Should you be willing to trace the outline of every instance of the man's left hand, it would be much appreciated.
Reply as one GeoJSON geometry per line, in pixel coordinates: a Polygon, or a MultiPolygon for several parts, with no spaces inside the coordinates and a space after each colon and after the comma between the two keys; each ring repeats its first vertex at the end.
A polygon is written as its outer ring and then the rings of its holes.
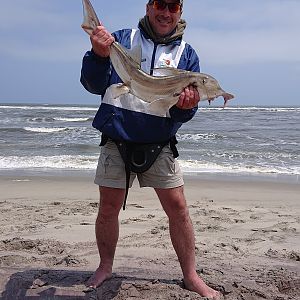
{"type": "Polygon", "coordinates": [[[199,92],[198,92],[197,88],[191,85],[187,87],[180,93],[179,100],[176,105],[176,106],[181,109],[191,109],[195,107],[198,103],[200,100],[199,92]]]}

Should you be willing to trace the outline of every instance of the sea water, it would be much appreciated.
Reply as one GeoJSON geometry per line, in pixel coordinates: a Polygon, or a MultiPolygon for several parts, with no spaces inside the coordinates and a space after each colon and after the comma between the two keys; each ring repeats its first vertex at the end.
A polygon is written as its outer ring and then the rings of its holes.
{"type": "MultiPolygon", "coordinates": [[[[184,124],[177,133],[180,166],[185,174],[229,174],[234,176],[247,175],[263,175],[271,177],[283,177],[300,184],[300,107],[228,107],[224,109],[213,107],[199,108],[197,115],[189,122],[184,124]]],[[[10,171],[50,172],[57,171],[94,171],[96,167],[99,153],[100,133],[90,125],[97,110],[97,106],[69,105],[50,105],[0,104],[0,174],[6,174],[10,171]]]]}

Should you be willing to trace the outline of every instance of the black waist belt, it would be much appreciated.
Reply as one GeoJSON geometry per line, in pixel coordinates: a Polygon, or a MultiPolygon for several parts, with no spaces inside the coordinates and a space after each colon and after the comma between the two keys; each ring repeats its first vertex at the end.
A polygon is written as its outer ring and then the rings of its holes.
{"type": "MultiPolygon", "coordinates": [[[[153,164],[164,147],[169,144],[175,158],[179,156],[176,146],[177,142],[175,135],[170,140],[158,143],[144,143],[146,144],[128,142],[111,139],[116,145],[123,160],[125,165],[126,181],[126,186],[124,202],[123,206],[123,210],[125,210],[127,197],[128,195],[130,180],[130,176],[131,172],[138,173],[142,173],[147,171],[153,164]]],[[[109,138],[103,134],[102,134],[100,146],[105,145],[109,138]]]]}

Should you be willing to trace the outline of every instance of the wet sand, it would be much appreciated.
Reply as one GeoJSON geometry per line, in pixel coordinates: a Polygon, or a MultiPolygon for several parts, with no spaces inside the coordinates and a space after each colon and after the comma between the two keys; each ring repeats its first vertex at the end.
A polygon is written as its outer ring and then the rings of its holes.
{"type": "MultiPolygon", "coordinates": [[[[84,283],[92,274],[99,262],[94,233],[94,224],[98,207],[98,191],[91,176],[43,176],[9,175],[0,177],[0,299],[142,299],[206,299],[184,289],[181,281],[182,277],[178,262],[169,238],[167,220],[152,189],[133,187],[129,193],[127,209],[120,212],[120,237],[116,255],[113,278],[94,291],[86,291],[84,283]]],[[[273,181],[253,180],[238,180],[234,178],[198,177],[185,177],[185,190],[194,227],[196,239],[197,271],[209,285],[221,291],[228,300],[251,300],[268,299],[277,300],[300,299],[300,185],[273,181]]]]}

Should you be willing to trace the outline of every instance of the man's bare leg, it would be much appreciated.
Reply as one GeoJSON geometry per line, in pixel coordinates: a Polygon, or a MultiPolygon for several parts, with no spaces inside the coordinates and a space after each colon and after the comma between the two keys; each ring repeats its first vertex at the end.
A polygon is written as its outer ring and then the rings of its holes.
{"type": "Polygon", "coordinates": [[[172,243],[179,260],[183,274],[185,287],[189,290],[196,292],[201,296],[213,299],[219,299],[221,295],[219,292],[207,286],[203,280],[199,276],[196,271],[195,254],[195,240],[193,228],[189,215],[189,214],[182,186],[174,189],[156,189],[156,192],[169,219],[169,227],[172,243]]]}
{"type": "Polygon", "coordinates": [[[95,288],[101,285],[107,279],[111,278],[112,274],[112,270],[115,252],[118,239],[119,235],[119,227],[118,216],[123,203],[124,197],[124,190],[104,187],[99,187],[100,195],[100,202],[98,214],[95,227],[96,237],[98,249],[100,257],[100,262],[99,266],[95,272],[89,280],[88,279],[87,286],[90,287],[95,288]]]}

